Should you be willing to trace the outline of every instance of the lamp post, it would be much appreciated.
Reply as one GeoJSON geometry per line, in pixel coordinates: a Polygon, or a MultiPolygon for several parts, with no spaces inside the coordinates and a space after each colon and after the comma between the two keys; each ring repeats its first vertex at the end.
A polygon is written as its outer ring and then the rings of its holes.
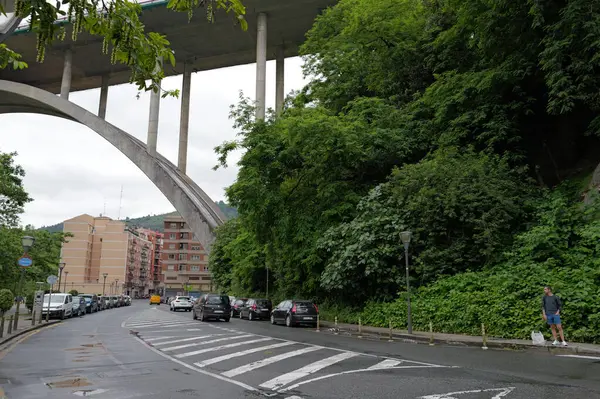
{"type": "Polygon", "coordinates": [[[411,239],[411,231],[404,231],[400,233],[402,243],[403,243],[405,251],[405,258],[406,278],[407,300],[407,326],[408,334],[412,334],[411,306],[410,291],[409,272],[409,268],[408,251],[411,239]]]}
{"type": "MultiPolygon", "coordinates": [[[[61,285],[62,275],[64,267],[65,269],[66,263],[62,262],[60,263],[59,264],[59,276],[58,289],[60,292],[61,285]]],[[[66,288],[65,289],[66,291],[66,288]]]]}
{"type": "Polygon", "coordinates": [[[103,273],[103,289],[102,294],[104,297],[105,293],[105,287],[106,279],[108,275],[108,273],[103,273]]]}
{"type": "Polygon", "coordinates": [[[115,279],[115,294],[118,295],[119,295],[119,291],[118,287],[119,287],[118,285],[119,279],[115,279]]]}
{"type": "MultiPolygon", "coordinates": [[[[25,269],[25,267],[21,267],[21,270],[19,284],[19,299],[17,302],[14,321],[13,326],[13,331],[16,331],[18,324],[20,304],[21,300],[20,296],[22,296],[22,287],[25,269]]],[[[34,246],[35,238],[30,236],[23,236],[22,239],[22,245],[24,253],[24,256],[28,255],[28,251],[34,246]]]]}
{"type": "MultiPolygon", "coordinates": [[[[64,292],[68,291],[66,290],[67,284],[67,279],[69,272],[67,271],[63,272],[65,273],[65,279],[64,288],[64,292]]],[[[59,286],[59,291],[60,289],[60,284],[59,286]]]]}

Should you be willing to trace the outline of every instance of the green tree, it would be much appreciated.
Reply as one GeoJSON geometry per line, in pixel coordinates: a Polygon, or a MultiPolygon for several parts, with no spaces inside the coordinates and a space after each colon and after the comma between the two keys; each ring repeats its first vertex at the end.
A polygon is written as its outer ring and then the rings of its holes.
{"type": "Polygon", "coordinates": [[[22,167],[14,163],[14,159],[17,153],[4,153],[0,152],[0,228],[5,228],[14,227],[18,224],[19,218],[19,214],[23,212],[23,208],[26,203],[31,201],[31,199],[25,190],[23,186],[22,178],[24,177],[25,173],[22,167]]]}
{"type": "MultiPolygon", "coordinates": [[[[51,46],[57,40],[64,40],[68,30],[72,40],[76,41],[79,34],[85,32],[103,39],[103,52],[110,55],[112,64],[118,62],[128,66],[131,71],[131,81],[136,83],[140,89],[157,90],[164,75],[163,62],[175,65],[175,54],[170,48],[166,37],[156,32],[146,32],[144,24],[140,20],[142,9],[140,4],[126,0],[117,0],[106,2],[97,0],[63,1],[55,4],[43,1],[25,0],[15,0],[15,12],[18,17],[30,20],[30,30],[36,33],[37,37],[38,62],[43,62],[46,48],[51,46]],[[57,24],[57,20],[66,15],[71,25],[57,24]]],[[[206,7],[206,18],[211,23],[214,19],[215,11],[220,9],[233,13],[243,29],[247,29],[247,24],[244,18],[245,8],[240,0],[170,0],[166,6],[173,11],[187,13],[190,19],[197,8],[206,7]]],[[[20,56],[5,45],[0,45],[0,68],[11,66],[16,69],[26,67],[20,56]]],[[[0,3],[0,15],[5,13],[0,3]]],[[[177,90],[165,94],[178,94],[177,90]]]]}
{"type": "Polygon", "coordinates": [[[12,291],[8,289],[0,289],[0,312],[2,312],[2,316],[3,316],[5,312],[11,309],[14,304],[14,295],[12,291]]]}

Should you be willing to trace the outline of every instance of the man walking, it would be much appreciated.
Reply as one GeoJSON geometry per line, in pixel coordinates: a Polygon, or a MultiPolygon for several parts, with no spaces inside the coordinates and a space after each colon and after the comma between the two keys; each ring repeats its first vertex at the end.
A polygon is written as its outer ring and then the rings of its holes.
{"type": "Polygon", "coordinates": [[[567,346],[564,336],[563,330],[560,318],[561,303],[560,299],[553,294],[550,286],[544,286],[544,295],[542,299],[542,311],[543,319],[550,325],[554,340],[553,345],[559,345],[557,338],[557,328],[563,345],[563,346],[567,346]]]}

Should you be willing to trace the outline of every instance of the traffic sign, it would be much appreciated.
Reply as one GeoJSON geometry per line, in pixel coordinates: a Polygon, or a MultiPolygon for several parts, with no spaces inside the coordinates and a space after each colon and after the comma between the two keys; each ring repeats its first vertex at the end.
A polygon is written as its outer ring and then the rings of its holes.
{"type": "Polygon", "coordinates": [[[52,285],[56,283],[58,281],[58,277],[53,275],[51,275],[47,277],[47,283],[52,285]]]}
{"type": "Polygon", "coordinates": [[[23,267],[27,267],[31,266],[33,262],[32,259],[25,255],[18,259],[18,265],[23,267]]]}

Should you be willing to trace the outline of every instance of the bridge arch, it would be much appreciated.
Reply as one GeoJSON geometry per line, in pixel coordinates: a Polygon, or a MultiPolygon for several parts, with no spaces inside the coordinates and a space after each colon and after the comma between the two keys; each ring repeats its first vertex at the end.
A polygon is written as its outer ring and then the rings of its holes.
{"type": "Polygon", "coordinates": [[[126,156],[154,183],[186,221],[194,233],[195,237],[203,246],[208,254],[214,239],[214,229],[224,222],[225,218],[220,209],[200,187],[187,176],[179,171],[176,166],[160,154],[152,156],[147,152],[145,143],[81,107],[44,90],[27,85],[10,81],[0,80],[0,114],[13,113],[33,113],[50,115],[74,121],[86,126],[104,138],[126,156]]]}

